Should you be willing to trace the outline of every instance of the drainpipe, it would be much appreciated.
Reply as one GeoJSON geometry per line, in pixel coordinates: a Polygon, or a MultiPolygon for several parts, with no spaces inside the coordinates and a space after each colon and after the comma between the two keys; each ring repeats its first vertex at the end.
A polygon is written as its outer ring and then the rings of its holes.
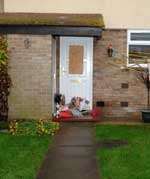
{"type": "Polygon", "coordinates": [[[0,13],[3,13],[4,11],[4,0],[0,0],[0,13]]]}
{"type": "Polygon", "coordinates": [[[148,80],[147,78],[148,82],[147,86],[148,90],[148,109],[150,109],[150,98],[149,100],[150,94],[150,59],[148,59],[148,65],[147,63],[148,71],[148,80]]]}

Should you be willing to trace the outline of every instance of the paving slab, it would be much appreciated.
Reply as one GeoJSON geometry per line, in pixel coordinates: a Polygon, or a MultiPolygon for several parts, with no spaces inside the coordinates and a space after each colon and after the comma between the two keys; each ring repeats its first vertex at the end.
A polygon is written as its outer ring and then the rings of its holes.
{"type": "Polygon", "coordinates": [[[91,123],[84,123],[80,122],[78,123],[74,123],[62,124],[62,128],[61,130],[55,138],[53,145],[49,150],[41,167],[37,176],[37,179],[100,179],[96,158],[96,145],[94,141],[93,130],[93,124],[91,123]]]}

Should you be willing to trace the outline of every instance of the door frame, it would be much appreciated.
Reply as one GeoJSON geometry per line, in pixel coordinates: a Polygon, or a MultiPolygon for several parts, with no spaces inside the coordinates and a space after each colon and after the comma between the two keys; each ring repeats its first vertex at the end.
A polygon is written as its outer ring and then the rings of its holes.
{"type": "Polygon", "coordinates": [[[89,75],[90,79],[88,80],[90,80],[89,84],[90,92],[89,97],[90,95],[90,99],[89,99],[91,103],[90,102],[90,107],[92,110],[93,102],[93,39],[94,41],[93,37],[76,37],[68,36],[70,37],[61,36],[60,39],[60,56],[59,61],[60,65],[59,70],[59,91],[61,88],[61,81],[62,77],[61,76],[62,72],[61,74],[62,64],[62,60],[64,57],[62,56],[64,49],[63,51],[64,46],[66,47],[65,45],[66,41],[73,39],[74,40],[80,40],[78,39],[82,40],[87,41],[87,51],[91,53],[87,53],[87,55],[90,55],[90,62],[89,66],[90,70],[89,75]]]}

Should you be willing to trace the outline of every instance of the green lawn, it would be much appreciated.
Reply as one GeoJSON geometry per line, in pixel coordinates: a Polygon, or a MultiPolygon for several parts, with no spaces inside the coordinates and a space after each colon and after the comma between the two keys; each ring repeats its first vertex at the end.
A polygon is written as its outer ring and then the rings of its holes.
{"type": "Polygon", "coordinates": [[[150,179],[150,126],[148,125],[134,126],[124,126],[104,125],[97,125],[96,128],[96,138],[98,141],[108,139],[106,140],[113,139],[119,139],[128,140],[129,144],[130,145],[111,149],[99,149],[97,153],[99,164],[101,176],[102,179],[150,179]]]}
{"type": "Polygon", "coordinates": [[[51,142],[50,137],[51,136],[40,136],[42,137],[36,136],[12,136],[8,134],[0,134],[0,179],[34,179],[43,159],[46,152],[47,152],[49,143],[51,142]]]}

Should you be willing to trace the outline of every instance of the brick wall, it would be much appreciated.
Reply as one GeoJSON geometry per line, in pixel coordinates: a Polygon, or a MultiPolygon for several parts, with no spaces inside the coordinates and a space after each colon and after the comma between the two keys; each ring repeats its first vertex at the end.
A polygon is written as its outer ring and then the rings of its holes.
{"type": "Polygon", "coordinates": [[[51,79],[51,36],[49,35],[8,35],[8,45],[10,58],[9,65],[9,72],[11,76],[13,85],[11,89],[11,93],[9,99],[9,118],[16,119],[20,119],[24,118],[33,119],[49,116],[51,112],[51,101],[52,103],[51,94],[52,90],[51,79]]]}
{"type": "MultiPolygon", "coordinates": [[[[36,118],[48,116],[51,112],[51,107],[52,99],[51,95],[52,91],[51,74],[51,60],[52,56],[51,51],[52,46],[51,41],[52,40],[50,35],[8,35],[8,41],[10,58],[9,65],[9,72],[11,76],[13,84],[9,98],[9,117],[17,119],[20,118],[36,118]]],[[[121,65],[116,67],[116,63],[113,58],[108,57],[107,52],[107,48],[108,44],[112,44],[114,49],[120,53],[126,55],[127,43],[127,34],[126,30],[105,30],[102,35],[102,39],[95,40],[94,45],[94,55],[93,78],[93,94],[94,106],[97,101],[105,101],[105,107],[103,107],[103,111],[104,117],[111,118],[125,118],[140,119],[140,114],[138,111],[146,106],[147,99],[145,86],[139,81],[134,73],[130,71],[123,71],[120,69],[121,65]],[[121,107],[121,102],[128,102],[128,107],[121,107]],[[123,82],[128,84],[128,88],[121,88],[123,82]]]]}
{"type": "Polygon", "coordinates": [[[126,49],[127,49],[127,30],[105,30],[102,35],[102,39],[99,40],[95,40],[94,47],[94,63],[93,86],[94,104],[96,104],[96,101],[105,101],[105,106],[103,110],[104,117],[119,118],[127,118],[138,119],[140,118],[140,114],[138,111],[146,106],[147,100],[147,95],[145,86],[136,78],[135,72],[127,71],[123,71],[120,69],[121,65],[117,66],[113,58],[108,57],[107,52],[107,46],[111,43],[114,49],[120,53],[126,55],[127,53],[126,49]],[[121,107],[121,102],[128,102],[128,107],[121,107]],[[128,88],[121,88],[122,83],[128,83],[128,88]]]}

